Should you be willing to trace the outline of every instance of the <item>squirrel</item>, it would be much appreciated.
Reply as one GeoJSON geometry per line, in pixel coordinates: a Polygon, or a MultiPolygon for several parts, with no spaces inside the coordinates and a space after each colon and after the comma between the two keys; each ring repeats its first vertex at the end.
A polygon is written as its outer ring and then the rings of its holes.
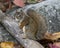
{"type": "Polygon", "coordinates": [[[28,16],[24,15],[26,14],[21,15],[25,17],[23,19],[19,24],[20,28],[23,28],[25,25],[25,33],[27,34],[28,38],[36,40],[36,39],[40,39],[39,40],[43,38],[42,36],[43,36],[46,31],[47,27],[46,26],[44,17],[42,15],[38,14],[34,11],[32,10],[28,10],[27,12],[28,16]]]}

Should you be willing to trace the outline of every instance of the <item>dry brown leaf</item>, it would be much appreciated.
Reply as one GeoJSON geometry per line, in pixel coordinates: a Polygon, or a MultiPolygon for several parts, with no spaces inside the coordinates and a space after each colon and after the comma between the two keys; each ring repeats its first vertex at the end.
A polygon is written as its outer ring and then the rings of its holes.
{"type": "Polygon", "coordinates": [[[51,33],[46,33],[44,37],[45,39],[56,40],[60,38],[60,32],[55,32],[57,33],[49,34],[51,33]]]}
{"type": "Polygon", "coordinates": [[[13,48],[14,47],[14,43],[12,42],[1,42],[0,46],[2,47],[0,48],[13,48]]]}
{"type": "Polygon", "coordinates": [[[0,48],[23,48],[23,46],[21,44],[17,44],[13,42],[1,42],[0,44],[0,48]]]}

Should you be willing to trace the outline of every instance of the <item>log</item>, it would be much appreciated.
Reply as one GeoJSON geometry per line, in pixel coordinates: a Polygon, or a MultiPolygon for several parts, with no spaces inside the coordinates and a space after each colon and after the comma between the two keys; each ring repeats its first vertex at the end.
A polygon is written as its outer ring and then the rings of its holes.
{"type": "Polygon", "coordinates": [[[19,27],[18,23],[10,16],[6,16],[5,14],[1,13],[0,14],[0,21],[6,29],[18,42],[25,48],[37,48],[35,47],[40,48],[45,48],[43,46],[36,41],[32,40],[29,39],[24,36],[24,32],[22,32],[22,31],[19,27]],[[3,16],[3,17],[2,18],[2,16],[3,16]]]}
{"type": "Polygon", "coordinates": [[[15,39],[15,38],[11,36],[12,35],[8,33],[8,32],[0,22],[0,42],[5,42],[9,41],[14,42],[18,44],[19,44],[15,39]]]}
{"type": "MultiPolygon", "coordinates": [[[[25,29],[26,34],[30,35],[33,34],[33,36],[32,37],[28,36],[28,38],[32,39],[33,38],[34,39],[34,37],[37,39],[41,40],[40,39],[43,39],[44,38],[44,35],[46,32],[49,32],[49,33],[55,33],[55,32],[59,32],[60,31],[60,1],[59,0],[55,0],[53,1],[53,0],[47,0],[40,3],[34,4],[34,5],[30,5],[23,8],[24,10],[23,11],[25,13],[25,17],[27,14],[31,19],[29,19],[31,21],[32,18],[33,22],[35,22],[35,23],[31,23],[30,21],[28,25],[25,25],[25,28],[23,27],[25,29]],[[33,31],[37,29],[37,31],[33,31]],[[36,28],[35,26],[37,26],[36,28]],[[32,33],[30,34],[30,33],[32,33]],[[33,36],[35,36],[33,37],[33,36]],[[35,25],[36,24],[36,25],[35,25]],[[28,27],[29,26],[29,27],[28,27]],[[34,27],[34,28],[33,27],[34,27]]],[[[28,20],[27,20],[28,21],[28,20]]]]}
{"type": "MultiPolygon", "coordinates": [[[[12,34],[9,34],[9,33],[0,22],[0,42],[8,41],[12,41],[16,43],[18,43],[15,39],[15,38],[10,35],[12,34]]],[[[0,15],[2,16],[0,20],[1,22],[1,20],[4,16],[4,14],[0,9],[0,15]]]]}

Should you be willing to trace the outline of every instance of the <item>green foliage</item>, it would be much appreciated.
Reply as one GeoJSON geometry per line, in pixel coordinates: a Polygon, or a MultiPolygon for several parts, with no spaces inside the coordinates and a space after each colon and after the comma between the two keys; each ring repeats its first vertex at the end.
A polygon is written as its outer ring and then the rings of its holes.
{"type": "Polygon", "coordinates": [[[36,0],[27,0],[31,3],[36,3],[36,0]]]}

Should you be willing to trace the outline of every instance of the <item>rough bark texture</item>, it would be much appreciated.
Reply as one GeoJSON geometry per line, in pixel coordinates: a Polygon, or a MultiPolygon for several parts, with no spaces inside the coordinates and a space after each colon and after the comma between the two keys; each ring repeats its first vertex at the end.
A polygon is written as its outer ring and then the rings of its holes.
{"type": "MultiPolygon", "coordinates": [[[[27,10],[32,10],[31,13],[32,13],[33,10],[38,13],[39,14],[43,15],[47,21],[48,28],[48,32],[59,32],[60,31],[59,27],[60,29],[60,18],[59,20],[60,16],[60,6],[59,8],[60,4],[60,1],[58,0],[52,1],[54,0],[47,0],[49,1],[45,1],[41,3],[39,3],[34,5],[30,8],[27,10]]],[[[30,13],[29,11],[28,12],[30,13]]]]}
{"type": "Polygon", "coordinates": [[[18,42],[8,33],[8,31],[4,28],[3,24],[2,26],[0,22],[0,42],[8,41],[12,41],[16,43],[18,42]]]}

